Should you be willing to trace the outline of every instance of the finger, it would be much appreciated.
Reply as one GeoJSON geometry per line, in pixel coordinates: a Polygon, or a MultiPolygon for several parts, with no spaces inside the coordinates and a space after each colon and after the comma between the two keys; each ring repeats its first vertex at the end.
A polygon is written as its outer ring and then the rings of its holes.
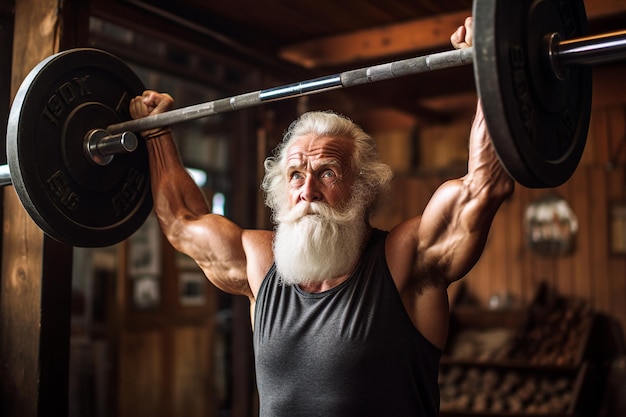
{"type": "Polygon", "coordinates": [[[131,100],[129,108],[131,116],[134,118],[140,118],[149,115],[150,109],[143,103],[143,99],[140,95],[131,100]]]}
{"type": "Polygon", "coordinates": [[[145,92],[142,98],[143,103],[149,108],[151,113],[160,113],[168,110],[172,107],[173,103],[173,99],[169,94],[165,93],[158,93],[158,92],[149,90],[145,92]]]}
{"type": "Polygon", "coordinates": [[[150,107],[154,107],[158,104],[159,98],[159,94],[155,91],[151,90],[147,90],[145,91],[144,91],[141,97],[142,97],[142,101],[146,106],[150,107]]]}
{"type": "Polygon", "coordinates": [[[459,26],[453,34],[451,35],[450,39],[452,44],[454,48],[459,49],[463,47],[464,40],[466,35],[466,30],[465,26],[459,26]]]}
{"type": "Polygon", "coordinates": [[[465,37],[464,35],[465,43],[470,47],[473,43],[473,21],[472,17],[467,17],[465,20],[465,25],[464,23],[465,31],[465,37]]]}

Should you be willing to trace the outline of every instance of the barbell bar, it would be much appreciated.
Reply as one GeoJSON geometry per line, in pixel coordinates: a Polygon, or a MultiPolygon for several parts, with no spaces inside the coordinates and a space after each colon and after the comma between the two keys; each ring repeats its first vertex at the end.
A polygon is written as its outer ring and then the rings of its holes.
{"type": "Polygon", "coordinates": [[[472,48],[448,51],[396,61],[348,71],[332,75],[307,80],[272,88],[246,93],[173,110],[139,119],[131,120],[107,126],[106,130],[111,134],[123,131],[141,131],[170,125],[231,111],[240,110],[270,102],[308,95],[380,81],[396,78],[403,76],[469,64],[472,62],[472,48]]]}
{"type": "MultiPolygon", "coordinates": [[[[473,61],[474,47],[435,53],[347,71],[336,74],[257,91],[242,94],[190,106],[150,116],[109,125],[106,129],[111,135],[126,131],[140,131],[162,127],[232,111],[240,110],[269,102],[293,98],[332,90],[352,87],[374,82],[388,80],[410,75],[471,64],[473,61]]],[[[582,38],[560,41],[557,36],[550,37],[550,42],[546,44],[545,53],[549,67],[560,80],[565,76],[563,72],[571,65],[596,65],[626,59],[626,30],[582,38]]]]}
{"type": "Polygon", "coordinates": [[[128,106],[131,98],[142,93],[145,88],[140,80],[121,60],[106,52],[88,48],[63,51],[44,60],[31,71],[22,84],[12,105],[7,133],[8,176],[6,166],[0,166],[0,185],[13,184],[24,207],[37,224],[51,237],[74,246],[106,246],[128,238],[144,221],[152,207],[149,185],[149,171],[145,143],[128,136],[135,132],[172,125],[229,111],[244,109],[265,103],[473,63],[477,90],[496,151],[506,170],[522,185],[533,188],[558,186],[566,181],[577,167],[585,145],[591,108],[591,66],[621,60],[626,57],[626,30],[588,36],[583,1],[544,0],[509,2],[498,0],[475,0],[473,7],[474,25],[474,46],[381,64],[208,102],[130,121],[128,106]]]}

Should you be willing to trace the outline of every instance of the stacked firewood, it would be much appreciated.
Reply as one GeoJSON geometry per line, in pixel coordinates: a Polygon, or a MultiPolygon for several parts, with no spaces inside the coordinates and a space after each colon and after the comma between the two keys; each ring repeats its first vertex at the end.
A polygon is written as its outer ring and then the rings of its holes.
{"type": "Polygon", "coordinates": [[[440,371],[441,411],[460,411],[478,413],[551,414],[565,413],[572,403],[574,384],[573,378],[562,376],[553,376],[502,369],[495,369],[476,367],[451,366],[440,371]]]}

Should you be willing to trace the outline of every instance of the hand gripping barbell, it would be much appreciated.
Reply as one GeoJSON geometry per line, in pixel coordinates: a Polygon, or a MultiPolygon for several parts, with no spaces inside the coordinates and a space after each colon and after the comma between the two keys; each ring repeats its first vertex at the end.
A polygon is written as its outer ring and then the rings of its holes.
{"type": "Polygon", "coordinates": [[[147,153],[144,141],[138,141],[131,133],[258,105],[262,103],[390,79],[412,74],[473,63],[476,86],[495,149],[505,169],[522,185],[533,188],[558,186],[571,177],[579,162],[585,145],[591,110],[591,65],[624,59],[626,55],[626,30],[586,38],[586,17],[582,0],[537,0],[533,1],[475,0],[473,7],[474,27],[474,46],[348,71],[333,75],[221,99],[131,121],[128,109],[131,98],[142,93],[145,87],[129,67],[113,55],[94,49],[75,49],[61,52],[44,60],[33,69],[19,88],[11,109],[7,134],[8,174],[0,175],[0,185],[13,184],[22,204],[39,227],[54,239],[76,246],[93,247],[110,245],[126,239],[144,222],[152,207],[147,153]]]}

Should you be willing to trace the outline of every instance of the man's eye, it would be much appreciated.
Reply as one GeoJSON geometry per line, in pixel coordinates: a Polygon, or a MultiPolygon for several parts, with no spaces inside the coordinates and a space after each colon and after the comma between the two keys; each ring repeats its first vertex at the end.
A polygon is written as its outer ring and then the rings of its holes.
{"type": "Polygon", "coordinates": [[[326,170],[321,174],[321,178],[331,178],[336,176],[334,172],[335,171],[330,170],[326,170]]]}
{"type": "Polygon", "coordinates": [[[301,173],[297,172],[294,172],[290,174],[290,179],[293,180],[301,180],[303,177],[301,173]]]}

